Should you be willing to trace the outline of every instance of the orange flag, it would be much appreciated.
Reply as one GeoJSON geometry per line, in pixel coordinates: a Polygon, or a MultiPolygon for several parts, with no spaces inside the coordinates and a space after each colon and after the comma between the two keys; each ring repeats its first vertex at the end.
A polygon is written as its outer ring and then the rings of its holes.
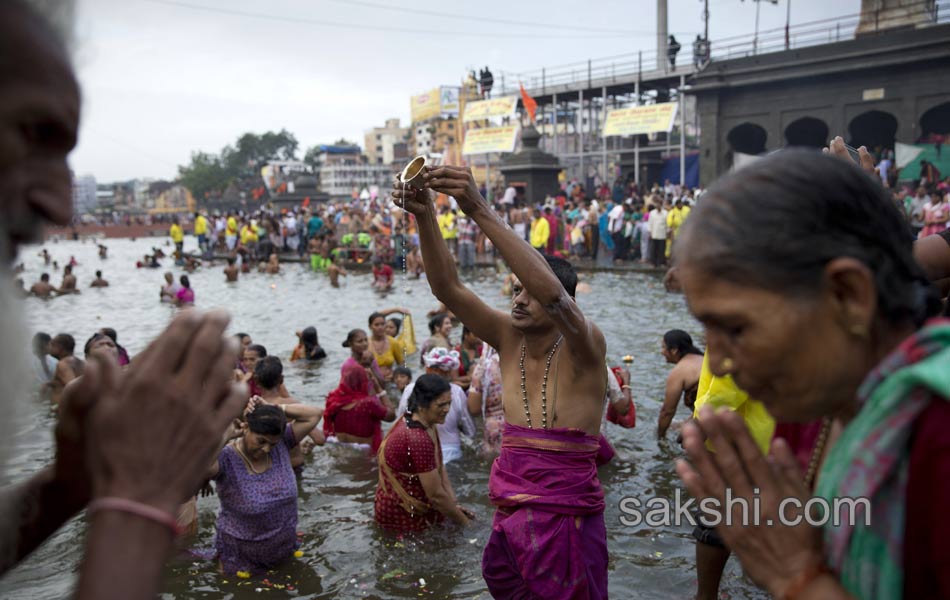
{"type": "Polygon", "coordinates": [[[530,118],[531,122],[534,122],[537,108],[537,103],[527,92],[522,84],[520,84],[520,90],[523,104],[530,118]]]}

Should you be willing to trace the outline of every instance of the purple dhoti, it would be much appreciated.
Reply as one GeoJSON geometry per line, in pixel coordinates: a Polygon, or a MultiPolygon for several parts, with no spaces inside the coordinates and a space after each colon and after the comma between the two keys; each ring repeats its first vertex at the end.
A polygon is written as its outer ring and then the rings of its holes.
{"type": "Polygon", "coordinates": [[[488,495],[497,508],[493,522],[493,530],[483,556],[483,576],[493,597],[502,599],[591,600],[607,598],[607,550],[604,517],[604,495],[598,479],[595,460],[600,446],[599,438],[579,430],[567,429],[540,430],[505,424],[501,453],[492,466],[488,495]]]}

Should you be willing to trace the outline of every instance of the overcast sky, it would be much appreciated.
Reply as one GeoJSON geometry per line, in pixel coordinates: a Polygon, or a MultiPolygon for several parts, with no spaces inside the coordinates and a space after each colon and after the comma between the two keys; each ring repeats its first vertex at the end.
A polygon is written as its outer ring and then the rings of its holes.
{"type": "MultiPolygon", "coordinates": [[[[655,48],[656,4],[655,0],[478,0],[188,0],[79,0],[75,61],[83,91],[83,109],[80,141],[70,160],[77,174],[92,174],[101,182],[143,177],[172,178],[194,150],[217,152],[244,132],[289,129],[304,148],[343,137],[363,143],[363,131],[393,116],[408,121],[410,96],[442,84],[457,85],[469,69],[490,66],[493,71],[520,72],[655,48]]],[[[710,0],[710,38],[714,40],[753,32],[756,7],[751,0],[710,0]]],[[[689,44],[702,29],[702,0],[669,0],[669,27],[685,48],[680,60],[689,60],[689,44]]],[[[861,0],[790,0],[792,24],[858,13],[861,0]]],[[[764,1],[760,14],[760,30],[785,26],[787,0],[776,5],[764,1]]]]}

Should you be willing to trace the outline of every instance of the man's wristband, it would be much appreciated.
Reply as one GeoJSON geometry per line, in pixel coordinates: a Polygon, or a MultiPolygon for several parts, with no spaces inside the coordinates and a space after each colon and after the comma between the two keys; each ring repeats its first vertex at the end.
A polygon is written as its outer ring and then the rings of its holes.
{"type": "Polygon", "coordinates": [[[153,506],[120,497],[101,497],[90,503],[87,509],[87,516],[91,517],[102,511],[119,511],[134,515],[157,523],[169,529],[176,538],[183,532],[175,516],[153,506]]]}

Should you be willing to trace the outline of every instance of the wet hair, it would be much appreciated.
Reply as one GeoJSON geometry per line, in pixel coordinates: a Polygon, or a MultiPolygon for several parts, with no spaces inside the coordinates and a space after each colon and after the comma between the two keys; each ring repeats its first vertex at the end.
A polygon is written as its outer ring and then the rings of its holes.
{"type": "Polygon", "coordinates": [[[262,435],[274,436],[278,436],[283,434],[286,424],[286,418],[283,411],[280,407],[268,404],[264,404],[257,407],[246,416],[248,427],[251,432],[262,435]]]}
{"type": "Polygon", "coordinates": [[[97,270],[95,273],[96,277],[100,279],[102,278],[102,272],[101,270],[97,270]]]}
{"type": "Polygon", "coordinates": [[[70,265],[66,265],[64,268],[64,274],[71,274],[72,272],[72,266],[70,265]]]}
{"type": "Polygon", "coordinates": [[[438,313],[431,318],[428,324],[430,334],[434,334],[441,328],[444,321],[449,315],[446,313],[438,313]]]}
{"type": "Polygon", "coordinates": [[[239,342],[243,343],[243,339],[251,337],[246,333],[237,333],[233,335],[235,336],[234,337],[238,339],[239,342]]]}
{"type": "Polygon", "coordinates": [[[361,329],[353,329],[348,332],[345,340],[342,345],[345,348],[351,348],[352,344],[356,337],[360,334],[366,335],[365,331],[361,329]]]}
{"type": "Polygon", "coordinates": [[[392,373],[394,377],[398,375],[403,375],[407,377],[411,380],[413,375],[411,370],[407,367],[403,366],[398,366],[393,369],[392,373]]]}
{"type": "Polygon", "coordinates": [[[388,321],[394,323],[397,335],[400,331],[402,326],[403,320],[399,318],[395,317],[392,317],[388,319],[388,321]]]}
{"type": "Polygon", "coordinates": [[[263,356],[257,363],[254,369],[253,377],[262,388],[268,390],[277,388],[281,382],[283,370],[282,364],[279,358],[275,356],[263,356]]]}
{"type": "Polygon", "coordinates": [[[117,333],[115,329],[111,328],[101,328],[99,332],[110,338],[113,342],[117,344],[117,333]]]}
{"type": "Polygon", "coordinates": [[[96,342],[103,339],[112,339],[103,333],[100,332],[96,332],[87,340],[84,346],[84,354],[88,356],[90,352],[92,345],[96,342]]]}
{"type": "Polygon", "coordinates": [[[187,275],[181,275],[180,280],[181,285],[186,288],[190,288],[190,281],[187,275]]]}
{"type": "Polygon", "coordinates": [[[374,321],[379,318],[383,318],[385,321],[385,317],[382,313],[378,312],[374,312],[369,316],[368,321],[368,326],[372,326],[373,321],[374,321]]]}
{"type": "Polygon", "coordinates": [[[559,281],[570,297],[574,299],[578,280],[577,274],[574,267],[571,263],[564,259],[544,254],[543,256],[559,281]]]}
{"type": "Polygon", "coordinates": [[[699,350],[693,343],[691,336],[687,332],[677,329],[666,331],[663,337],[664,344],[668,350],[678,352],[680,357],[684,357],[688,354],[704,355],[703,351],[699,350]]]}
{"type": "Polygon", "coordinates": [[[305,358],[313,360],[321,359],[326,357],[326,353],[322,349],[319,344],[317,331],[315,327],[309,326],[304,329],[301,333],[301,343],[303,344],[305,351],[305,358]]]}
{"type": "Polygon", "coordinates": [[[40,280],[44,282],[48,282],[50,278],[50,276],[48,273],[45,273],[41,274],[40,280]]]}
{"type": "Polygon", "coordinates": [[[813,297],[821,288],[825,265],[835,258],[848,257],[861,261],[873,273],[879,313],[882,319],[891,324],[910,322],[918,326],[939,310],[939,297],[912,255],[912,239],[907,221],[887,196],[885,189],[851,162],[805,150],[788,150],[761,160],[711,185],[676,239],[674,256],[709,275],[739,285],[754,287],[800,298],[813,297]]]}
{"type": "Polygon", "coordinates": [[[75,348],[75,339],[69,334],[62,333],[56,335],[51,341],[64,350],[70,353],[73,353],[75,348]]]}
{"type": "Polygon", "coordinates": [[[412,392],[408,399],[408,412],[415,413],[422,409],[428,408],[434,400],[451,390],[449,382],[441,376],[430,374],[423,374],[415,382],[412,392]]]}
{"type": "Polygon", "coordinates": [[[48,352],[48,346],[52,338],[49,334],[42,332],[38,332],[33,337],[32,342],[32,346],[35,353],[39,353],[41,350],[44,354],[48,352]]]}
{"type": "Polygon", "coordinates": [[[253,351],[257,353],[259,358],[264,358],[268,356],[267,350],[263,345],[257,344],[250,344],[245,350],[253,351]]]}

